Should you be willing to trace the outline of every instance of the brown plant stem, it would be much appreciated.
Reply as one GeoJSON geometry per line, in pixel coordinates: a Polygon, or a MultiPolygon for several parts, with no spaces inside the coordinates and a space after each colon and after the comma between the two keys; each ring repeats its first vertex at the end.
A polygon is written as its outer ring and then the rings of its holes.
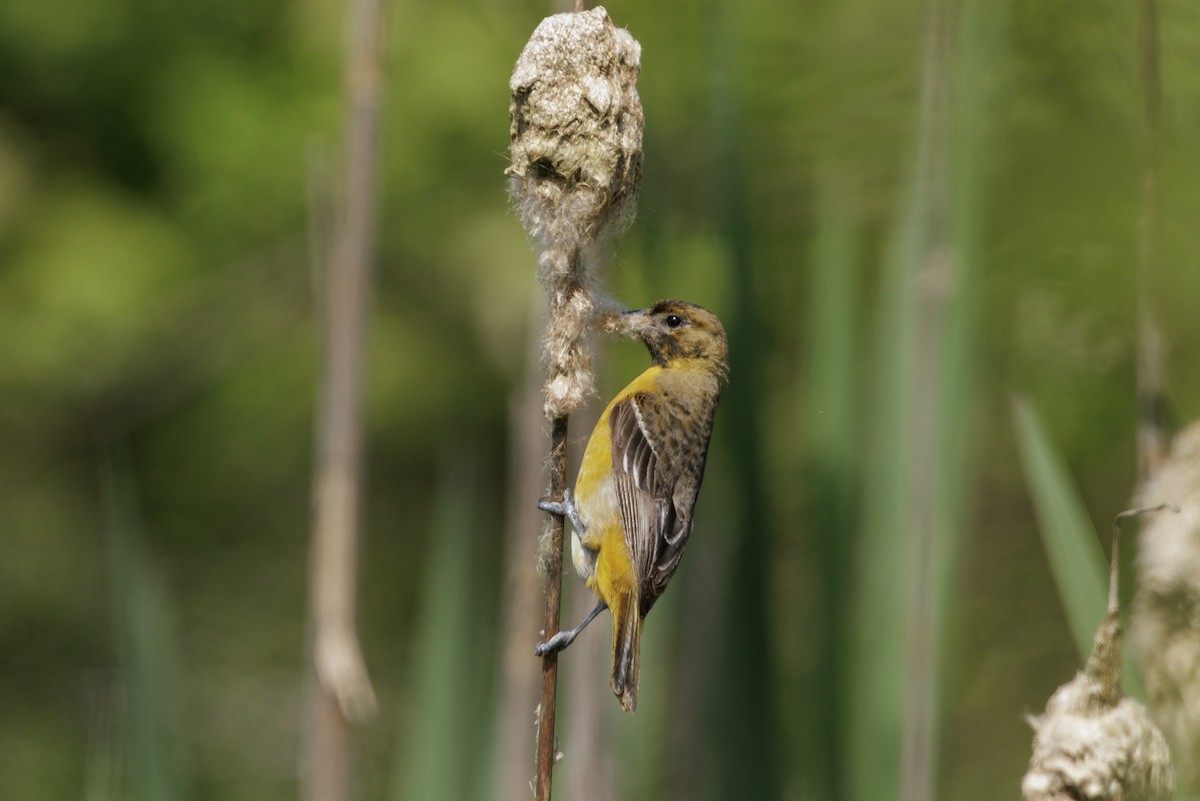
{"type": "Polygon", "coordinates": [[[1111,615],[1119,612],[1119,545],[1121,530],[1120,525],[1124,520],[1165,510],[1180,514],[1180,508],[1176,503],[1168,501],[1152,506],[1135,508],[1122,511],[1115,516],[1112,531],[1111,543],[1108,611],[1111,615]]]}
{"type": "MultiPolygon", "coordinates": [[[[539,801],[549,801],[551,797],[553,766],[556,758],[555,729],[557,678],[557,652],[552,651],[544,656],[542,662],[542,692],[537,721],[537,742],[535,798],[539,801]]],[[[565,520],[561,515],[551,515],[549,523],[549,542],[545,554],[545,565],[547,585],[544,635],[547,640],[559,631],[565,520]]],[[[548,465],[550,476],[550,497],[556,500],[563,500],[566,482],[568,416],[563,415],[553,418],[548,465]]]]}
{"type": "Polygon", "coordinates": [[[334,228],[330,259],[321,290],[323,347],[317,416],[317,452],[314,464],[310,581],[311,695],[302,794],[312,801],[347,801],[351,796],[350,725],[368,719],[375,710],[375,699],[362,655],[355,626],[362,448],[363,342],[375,227],[375,193],[377,122],[380,91],[380,60],[381,0],[348,0],[346,8],[348,33],[345,67],[345,196],[334,228]]]}

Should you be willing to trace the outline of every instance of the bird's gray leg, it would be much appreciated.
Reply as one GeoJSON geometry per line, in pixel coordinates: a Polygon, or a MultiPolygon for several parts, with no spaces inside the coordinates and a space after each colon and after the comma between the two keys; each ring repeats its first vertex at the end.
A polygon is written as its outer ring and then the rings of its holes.
{"type": "Polygon", "coordinates": [[[564,492],[564,499],[561,503],[544,498],[538,503],[538,508],[543,511],[567,517],[571,522],[576,532],[581,534],[587,531],[579,516],[571,495],[571,491],[567,488],[564,492]]]}
{"type": "Polygon", "coordinates": [[[582,622],[572,629],[559,632],[545,642],[538,644],[535,648],[535,655],[544,656],[549,653],[563,650],[570,645],[583,629],[601,612],[608,607],[600,600],[582,622]]]}

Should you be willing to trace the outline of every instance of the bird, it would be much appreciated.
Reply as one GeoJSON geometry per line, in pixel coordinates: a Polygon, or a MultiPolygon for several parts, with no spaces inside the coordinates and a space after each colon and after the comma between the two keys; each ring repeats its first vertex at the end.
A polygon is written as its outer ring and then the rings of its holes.
{"type": "Polygon", "coordinates": [[[693,513],[703,477],[716,408],[728,376],[728,339],[718,318],[709,310],[691,303],[667,298],[643,309],[621,312],[616,328],[643,340],[653,364],[618,393],[604,409],[588,441],[572,494],[568,489],[561,501],[543,497],[538,508],[572,520],[572,562],[577,574],[597,596],[597,605],[577,627],[558,633],[534,649],[539,656],[566,648],[606,607],[612,614],[612,660],[611,687],[625,712],[636,711],[640,658],[640,640],[644,619],[677,570],[693,526],[693,513]]]}

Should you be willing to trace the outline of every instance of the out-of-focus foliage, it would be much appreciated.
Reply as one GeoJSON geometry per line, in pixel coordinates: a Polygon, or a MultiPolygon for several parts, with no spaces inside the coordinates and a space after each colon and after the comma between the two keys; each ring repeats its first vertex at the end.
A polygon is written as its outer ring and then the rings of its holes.
{"type": "MultiPolygon", "coordinates": [[[[172,2],[0,2],[0,686],[0,799],[135,798],[150,794],[144,726],[170,725],[166,783],[184,799],[292,799],[303,707],[309,477],[317,338],[312,275],[329,200],[339,192],[342,16],[338,4],[188,0],[172,2]],[[146,722],[144,675],[168,676],[169,715],[146,722]],[[114,452],[116,498],[106,501],[103,469],[114,452]]],[[[847,634],[864,577],[907,569],[864,549],[861,477],[879,461],[867,434],[889,399],[872,390],[874,343],[887,340],[881,265],[906,208],[916,135],[924,3],[869,0],[797,4],[685,2],[673,5],[607,3],[611,17],[641,40],[647,151],[639,217],[606,269],[606,288],[632,306],[673,295],[712,307],[729,327],[736,352],[685,567],[646,625],[643,700],[637,716],[613,720],[615,798],[719,798],[737,787],[739,760],[754,759],[765,788],[788,798],[848,798],[846,777],[875,767],[846,762],[846,707],[856,696],[847,634]]],[[[504,498],[508,402],[527,367],[529,324],[538,296],[532,252],[504,198],[509,71],[547,4],[522,3],[400,2],[389,4],[378,254],[370,332],[366,520],[360,611],[363,644],[383,711],[357,738],[361,797],[392,798],[445,786],[458,797],[485,798],[494,702],[505,505],[537,498],[504,498]],[[438,760],[464,776],[407,775],[438,760]]],[[[985,144],[962,169],[972,185],[973,352],[963,446],[973,464],[954,501],[961,505],[940,681],[939,795],[987,800],[1013,797],[1028,757],[1026,713],[1079,664],[1022,479],[1007,403],[1013,390],[1031,397],[1097,521],[1125,507],[1133,485],[1134,286],[1140,159],[1135,10],[1131,4],[1020,0],[990,29],[985,144]]],[[[1154,288],[1170,344],[1167,391],[1180,419],[1200,409],[1200,377],[1187,355],[1200,348],[1197,200],[1200,166],[1200,9],[1164,0],[1162,258],[1154,288]]],[[[604,343],[603,394],[614,391],[646,363],[637,345],[604,343]]],[[[571,438],[581,439],[592,421],[575,420],[571,438]]]]}

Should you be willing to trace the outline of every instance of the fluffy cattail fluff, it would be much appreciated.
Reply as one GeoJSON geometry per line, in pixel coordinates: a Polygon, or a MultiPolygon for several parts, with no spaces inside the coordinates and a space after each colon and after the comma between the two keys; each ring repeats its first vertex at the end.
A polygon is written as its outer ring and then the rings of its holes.
{"type": "Polygon", "coordinates": [[[615,27],[602,6],[587,11],[559,14],[543,19],[520,55],[511,78],[509,189],[525,227],[540,247],[539,272],[550,298],[550,320],[543,343],[547,363],[546,412],[551,418],[572,412],[593,389],[593,374],[582,340],[595,315],[608,304],[595,298],[586,271],[597,245],[621,232],[633,217],[642,161],[643,113],[635,85],[640,66],[640,46],[627,31],[615,27]]]}
{"type": "Polygon", "coordinates": [[[1059,688],[1048,701],[1045,714],[1029,718],[1034,729],[1033,756],[1021,786],[1025,801],[1167,801],[1171,798],[1173,782],[1168,749],[1164,739],[1139,702],[1123,696],[1120,689],[1121,635],[1118,614],[1112,609],[1097,632],[1093,650],[1086,667],[1075,679],[1059,688]]]}
{"type": "Polygon", "coordinates": [[[1175,438],[1170,455],[1142,491],[1143,503],[1175,502],[1180,514],[1155,516],[1142,529],[1137,562],[1138,579],[1131,619],[1132,637],[1153,716],[1165,732],[1173,750],[1181,793],[1183,799],[1200,799],[1200,423],[1194,423],[1175,438]]]}

